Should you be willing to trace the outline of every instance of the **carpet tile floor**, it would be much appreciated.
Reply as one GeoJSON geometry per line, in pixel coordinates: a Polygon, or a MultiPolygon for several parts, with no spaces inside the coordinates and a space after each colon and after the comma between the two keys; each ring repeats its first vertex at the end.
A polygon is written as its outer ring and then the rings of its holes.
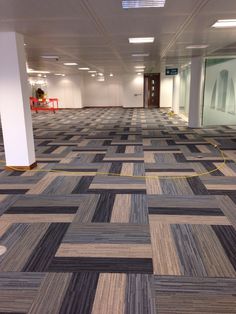
{"type": "MultiPolygon", "coordinates": [[[[29,313],[40,314],[70,314],[74,313],[87,314],[185,314],[197,313],[232,314],[236,311],[236,127],[215,127],[191,130],[179,116],[171,117],[163,110],[107,108],[102,109],[62,110],[55,114],[49,113],[32,114],[38,167],[32,171],[22,172],[16,170],[6,171],[1,162],[0,174],[0,313],[23,314],[29,313]]],[[[4,161],[4,149],[1,137],[0,159],[4,161]]]]}

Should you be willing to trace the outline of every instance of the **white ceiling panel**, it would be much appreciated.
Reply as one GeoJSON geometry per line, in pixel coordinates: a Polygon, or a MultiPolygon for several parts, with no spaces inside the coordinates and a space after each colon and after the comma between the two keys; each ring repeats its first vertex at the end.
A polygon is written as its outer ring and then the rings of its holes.
{"type": "Polygon", "coordinates": [[[26,51],[30,67],[46,69],[52,71],[62,71],[73,74],[78,73],[78,69],[71,67],[65,67],[62,62],[66,61],[71,62],[76,61],[89,66],[100,68],[105,71],[131,72],[138,61],[145,63],[148,69],[159,69],[162,59],[173,60],[184,60],[184,62],[192,56],[199,55],[236,54],[236,47],[231,45],[236,42],[236,29],[214,29],[210,27],[217,19],[236,18],[236,0],[166,0],[165,8],[130,9],[126,10],[122,9],[121,0],[41,0],[0,0],[0,31],[15,31],[25,35],[26,51]],[[128,43],[128,37],[144,37],[154,36],[156,41],[152,44],[133,45],[128,43]],[[192,44],[209,44],[209,48],[203,50],[187,51],[186,46],[192,44]],[[43,54],[54,54],[60,57],[59,62],[44,61],[39,57],[43,54]],[[150,53],[148,58],[135,58],[130,55],[134,53],[150,53]]]}

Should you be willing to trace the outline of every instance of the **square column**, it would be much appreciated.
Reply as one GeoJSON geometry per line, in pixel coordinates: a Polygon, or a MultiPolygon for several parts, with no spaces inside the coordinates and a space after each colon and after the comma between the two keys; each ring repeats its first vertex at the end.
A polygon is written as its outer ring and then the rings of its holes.
{"type": "Polygon", "coordinates": [[[172,110],[173,110],[175,114],[179,114],[179,107],[180,91],[180,75],[178,74],[173,77],[173,89],[172,110]]]}
{"type": "Polygon", "coordinates": [[[15,167],[27,170],[32,168],[36,165],[34,144],[31,112],[29,104],[29,97],[30,93],[26,68],[26,60],[24,44],[24,39],[22,35],[12,32],[7,32],[5,33],[0,33],[0,109],[3,134],[6,163],[6,167],[15,167]]]}
{"type": "Polygon", "coordinates": [[[189,127],[192,128],[200,128],[202,124],[202,108],[203,102],[204,82],[205,78],[204,67],[204,58],[200,57],[193,57],[191,61],[191,72],[190,93],[189,114],[189,127]]]}

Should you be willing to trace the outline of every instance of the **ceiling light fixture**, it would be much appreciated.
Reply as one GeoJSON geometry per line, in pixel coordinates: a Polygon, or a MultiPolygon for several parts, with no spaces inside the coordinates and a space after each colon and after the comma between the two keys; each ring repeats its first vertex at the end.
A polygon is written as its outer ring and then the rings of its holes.
{"type": "Polygon", "coordinates": [[[165,5],[166,0],[122,0],[122,5],[123,9],[140,8],[151,8],[155,7],[156,8],[160,7],[164,7],[165,5]]]}
{"type": "Polygon", "coordinates": [[[93,74],[90,76],[94,77],[97,75],[93,74]]]}
{"type": "Polygon", "coordinates": [[[87,72],[89,73],[97,73],[97,71],[90,70],[90,71],[87,72]]]}
{"type": "Polygon", "coordinates": [[[111,72],[109,76],[112,77],[114,76],[111,72]]]}
{"type": "Polygon", "coordinates": [[[136,69],[145,69],[147,67],[145,66],[135,66],[136,69]]]}
{"type": "Polygon", "coordinates": [[[87,67],[82,67],[77,69],[80,69],[78,70],[87,71],[91,69],[87,67]]]}
{"type": "Polygon", "coordinates": [[[72,62],[68,62],[64,63],[64,65],[69,66],[73,66],[78,65],[78,63],[72,62]]]}
{"type": "Polygon", "coordinates": [[[133,57],[147,57],[150,55],[147,53],[139,53],[135,54],[132,54],[133,57]]]}
{"type": "Polygon", "coordinates": [[[41,58],[46,59],[59,59],[59,56],[51,55],[42,55],[41,58]]]}
{"type": "Polygon", "coordinates": [[[236,19],[226,19],[224,20],[217,20],[217,22],[216,22],[211,26],[214,28],[231,28],[236,27],[236,19]]]}
{"type": "Polygon", "coordinates": [[[103,73],[98,73],[99,76],[103,76],[103,73]]]}
{"type": "Polygon", "coordinates": [[[191,45],[186,47],[186,49],[204,49],[208,47],[209,45],[204,44],[202,45],[191,45]]]}
{"type": "Polygon", "coordinates": [[[48,74],[51,72],[47,71],[39,71],[37,70],[27,69],[27,73],[32,74],[30,73],[35,74],[48,74]]]}
{"type": "Polygon", "coordinates": [[[138,74],[137,72],[137,75],[141,75],[143,74],[139,72],[138,74]]]}
{"type": "Polygon", "coordinates": [[[56,76],[65,76],[65,74],[55,73],[57,74],[53,74],[56,76]]]}
{"type": "Polygon", "coordinates": [[[153,37],[138,37],[134,38],[129,38],[129,43],[135,44],[148,43],[153,43],[155,38],[153,37]]]}

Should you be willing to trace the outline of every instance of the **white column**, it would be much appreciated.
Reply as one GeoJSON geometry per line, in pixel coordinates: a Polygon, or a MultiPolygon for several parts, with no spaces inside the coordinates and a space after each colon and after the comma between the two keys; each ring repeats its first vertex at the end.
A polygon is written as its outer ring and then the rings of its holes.
{"type": "Polygon", "coordinates": [[[24,40],[22,35],[12,32],[7,32],[5,33],[0,33],[0,108],[5,152],[6,162],[6,166],[22,167],[26,169],[33,167],[35,164],[35,155],[33,135],[31,113],[29,103],[29,86],[27,81],[26,60],[24,46],[24,40]]]}
{"type": "Polygon", "coordinates": [[[173,77],[173,88],[172,105],[172,110],[173,110],[175,114],[179,114],[179,106],[180,90],[180,77],[181,76],[177,75],[173,77]]]}
{"type": "Polygon", "coordinates": [[[203,102],[204,80],[204,59],[201,57],[193,57],[191,63],[191,72],[190,93],[189,114],[189,127],[194,128],[200,128],[202,124],[202,108],[203,102]]]}

